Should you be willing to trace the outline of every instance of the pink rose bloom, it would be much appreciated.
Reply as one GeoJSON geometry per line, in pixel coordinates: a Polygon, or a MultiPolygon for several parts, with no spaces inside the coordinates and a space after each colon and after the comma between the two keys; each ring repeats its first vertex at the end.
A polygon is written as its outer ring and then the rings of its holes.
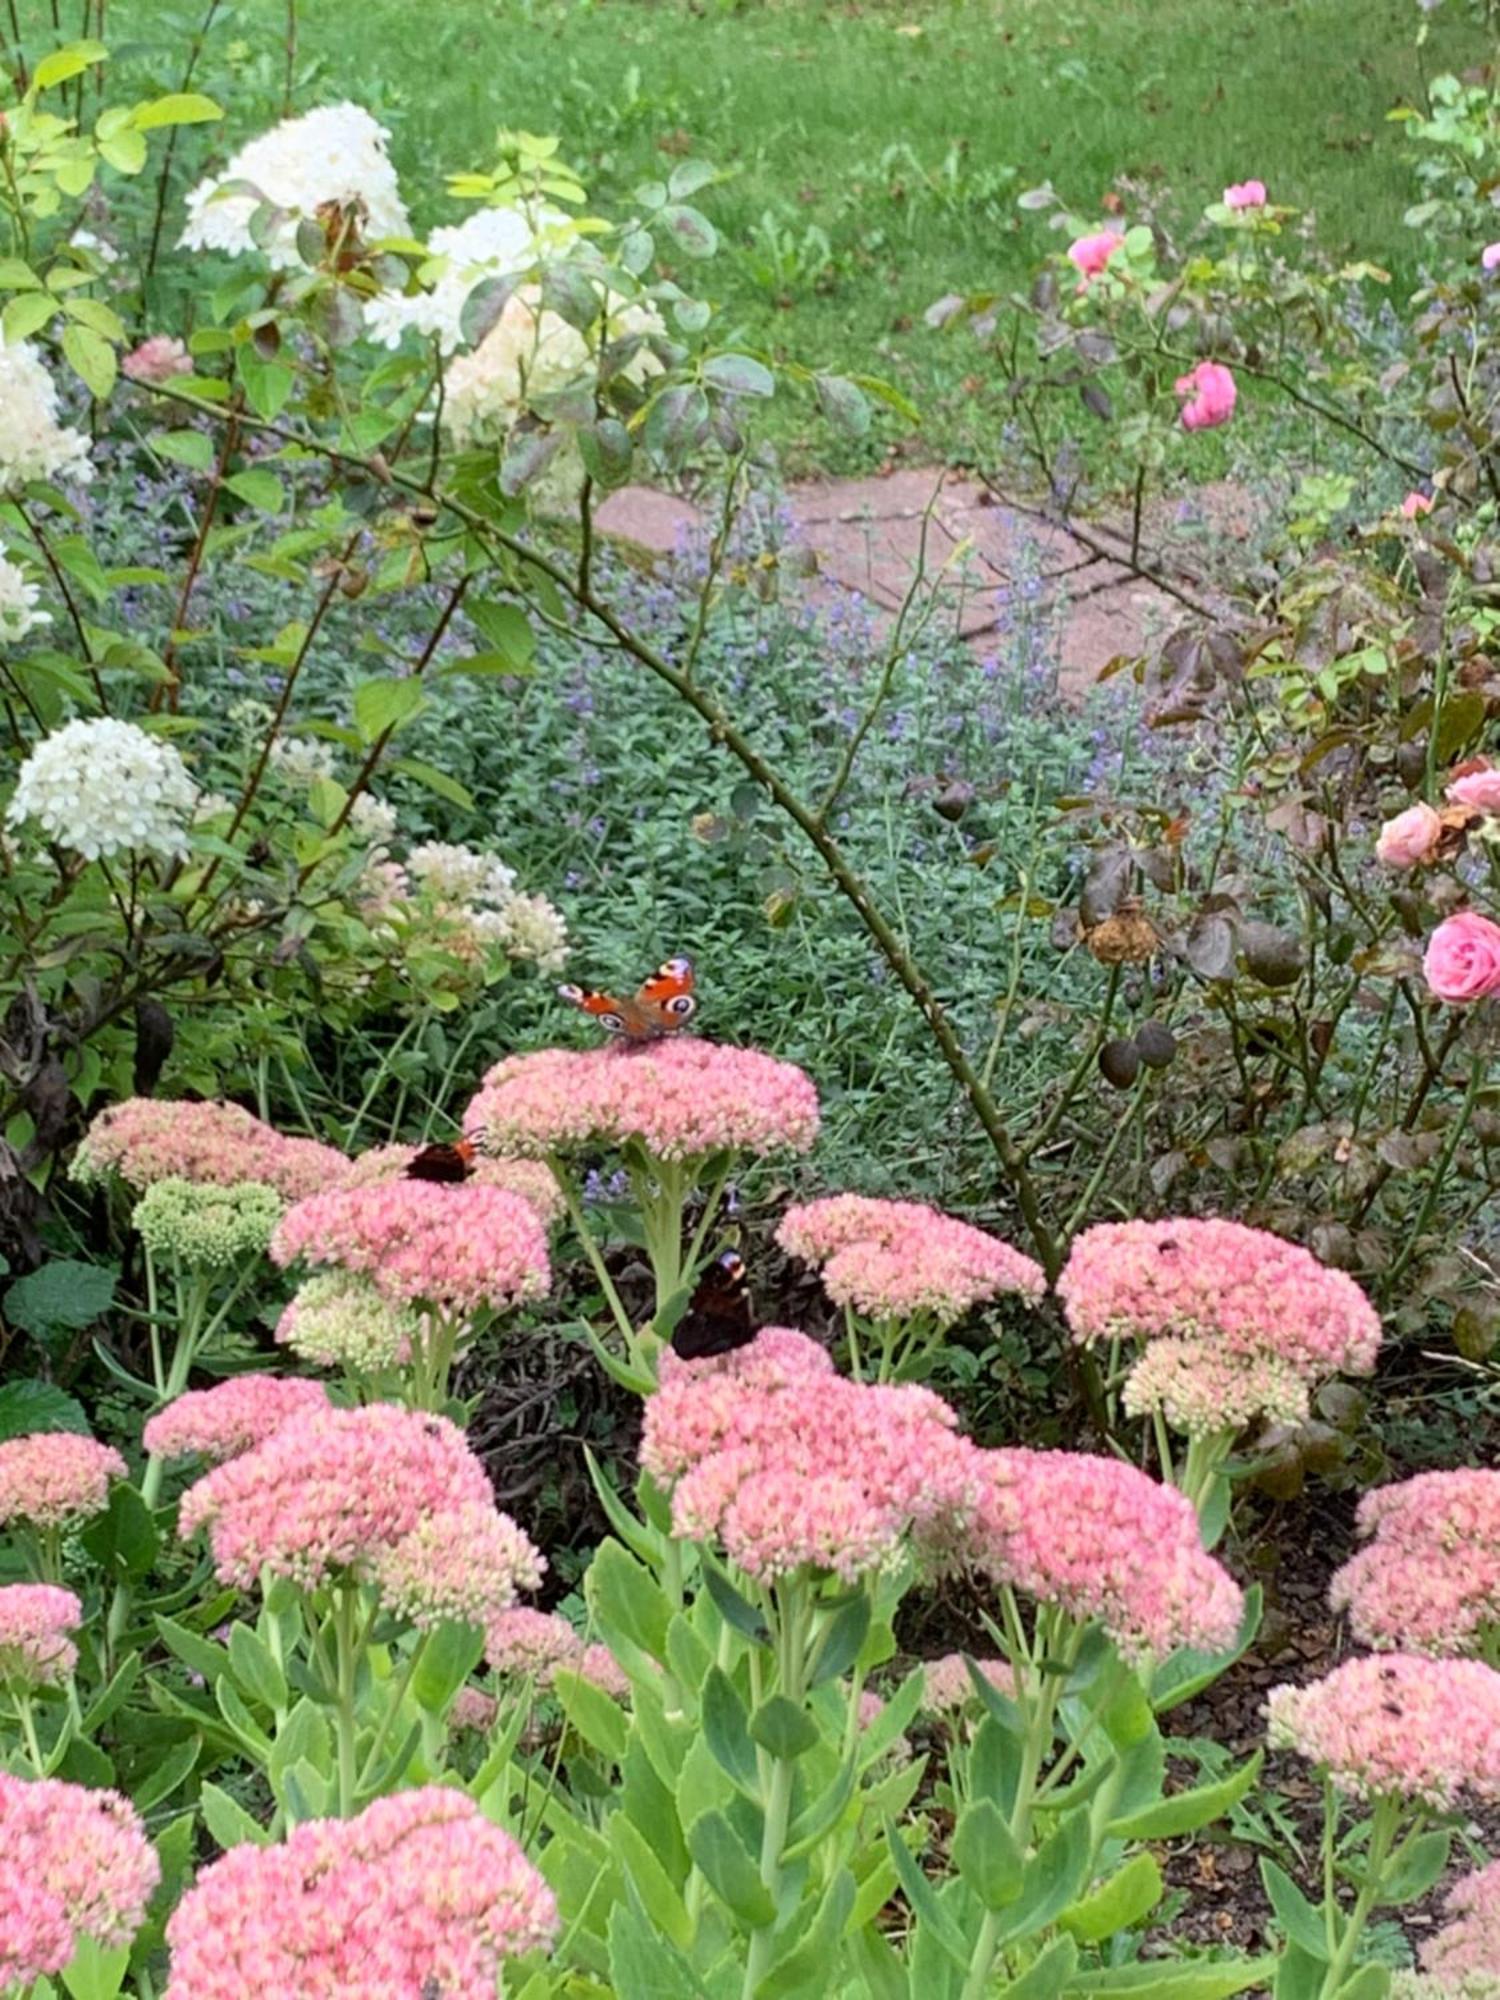
{"type": "Polygon", "coordinates": [[[1223,204],[1231,210],[1244,210],[1264,207],[1267,200],[1267,191],[1263,182],[1253,179],[1226,187],[1223,192],[1223,204]]]}
{"type": "Polygon", "coordinates": [[[1237,398],[1236,384],[1231,370],[1222,364],[1205,361],[1199,363],[1190,373],[1177,379],[1173,388],[1179,397],[1187,399],[1181,412],[1181,421],[1184,428],[1190,431],[1216,427],[1227,422],[1233,414],[1237,398]]]}
{"type": "Polygon", "coordinates": [[[1500,815],[1500,769],[1482,768],[1467,772],[1451,781],[1446,789],[1446,797],[1452,802],[1483,813],[1500,815]]]}
{"type": "Polygon", "coordinates": [[[1424,864],[1432,858],[1442,837],[1443,823],[1438,813],[1426,803],[1417,803],[1383,824],[1376,845],[1376,857],[1388,867],[1407,869],[1424,864]]]}
{"type": "Polygon", "coordinates": [[[1407,493],[1400,504],[1400,511],[1404,518],[1411,520],[1430,513],[1434,505],[1433,497],[1415,489],[1407,493]]]}
{"type": "Polygon", "coordinates": [[[1423,962],[1424,975],[1432,992],[1443,1001],[1459,1004],[1472,1003],[1500,992],[1500,925],[1472,910],[1463,910],[1441,922],[1429,940],[1423,962]]]}
{"type": "Polygon", "coordinates": [[[1104,231],[1075,239],[1068,248],[1067,257],[1081,275],[1080,291],[1085,289],[1091,280],[1104,271],[1109,262],[1122,246],[1123,238],[1113,231],[1104,231]]]}
{"type": "Polygon", "coordinates": [[[176,337],[158,334],[148,338],[122,360],[121,367],[127,378],[143,384],[156,385],[193,372],[193,363],[182,341],[176,337]]]}
{"type": "Polygon", "coordinates": [[[1488,272],[1500,268],[1500,240],[1486,246],[1482,252],[1480,261],[1483,269],[1488,272]]]}

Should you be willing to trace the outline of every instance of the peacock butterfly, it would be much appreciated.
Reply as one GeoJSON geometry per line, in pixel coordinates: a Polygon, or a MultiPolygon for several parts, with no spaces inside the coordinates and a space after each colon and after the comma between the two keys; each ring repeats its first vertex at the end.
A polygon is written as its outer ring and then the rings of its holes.
{"type": "Polygon", "coordinates": [[[456,1141],[435,1143],[424,1146],[417,1151],[405,1169],[405,1177],[436,1183],[455,1184],[465,1181],[474,1174],[478,1148],[472,1140],[462,1138],[456,1141]]]}
{"type": "Polygon", "coordinates": [[[629,1045],[638,1046],[661,1040],[683,1029],[696,1011],[694,967],[688,956],[670,957],[642,984],[634,998],[617,997],[605,992],[566,984],[558,987],[559,997],[592,1016],[606,1032],[629,1045]]]}
{"type": "Polygon", "coordinates": [[[751,1308],[746,1267],[739,1255],[731,1250],[721,1253],[705,1271],[671,1337],[671,1347],[684,1360],[702,1359],[727,1354],[751,1343],[758,1330],[751,1308]]]}

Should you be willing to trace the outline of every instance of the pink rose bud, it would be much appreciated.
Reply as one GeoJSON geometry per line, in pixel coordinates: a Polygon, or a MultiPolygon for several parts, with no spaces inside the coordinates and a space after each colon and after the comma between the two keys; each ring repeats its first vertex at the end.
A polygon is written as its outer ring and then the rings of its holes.
{"type": "Polygon", "coordinates": [[[1424,802],[1412,806],[1385,823],[1376,843],[1377,858],[1387,866],[1402,869],[1420,866],[1432,858],[1442,837],[1444,824],[1438,812],[1424,802]]]}
{"type": "Polygon", "coordinates": [[[1122,246],[1123,238],[1115,232],[1104,231],[1076,239],[1068,248],[1067,256],[1081,275],[1080,290],[1084,290],[1091,279],[1103,272],[1109,262],[1122,246]]]}
{"type": "Polygon", "coordinates": [[[1263,182],[1253,179],[1226,187],[1223,192],[1223,204],[1232,210],[1242,210],[1265,207],[1267,199],[1267,191],[1263,182]]]}
{"type": "Polygon", "coordinates": [[[1181,415],[1182,426],[1190,431],[1220,426],[1230,420],[1236,404],[1237,390],[1233,375],[1229,368],[1219,363],[1205,361],[1199,363],[1190,373],[1177,379],[1174,385],[1175,394],[1186,399],[1181,415]]]}
{"type": "Polygon", "coordinates": [[[1487,272],[1493,271],[1500,267],[1500,240],[1486,246],[1482,251],[1480,260],[1483,269],[1487,272]]]}
{"type": "Polygon", "coordinates": [[[1486,765],[1462,771],[1446,786],[1446,796],[1451,802],[1485,814],[1500,815],[1500,771],[1486,765]]]}
{"type": "Polygon", "coordinates": [[[150,385],[162,384],[178,376],[193,373],[193,364],[183,343],[176,337],[158,334],[148,338],[122,360],[122,372],[131,380],[150,385]]]}
{"type": "Polygon", "coordinates": [[[1458,1004],[1472,1003],[1500,992],[1500,925],[1473,910],[1463,910],[1443,921],[1432,934],[1424,956],[1423,969],[1429,987],[1440,1000],[1458,1004]]]}
{"type": "Polygon", "coordinates": [[[1433,498],[1419,490],[1415,489],[1406,494],[1400,504],[1400,512],[1406,519],[1411,520],[1430,513],[1433,509],[1434,503],[1433,498]]]}

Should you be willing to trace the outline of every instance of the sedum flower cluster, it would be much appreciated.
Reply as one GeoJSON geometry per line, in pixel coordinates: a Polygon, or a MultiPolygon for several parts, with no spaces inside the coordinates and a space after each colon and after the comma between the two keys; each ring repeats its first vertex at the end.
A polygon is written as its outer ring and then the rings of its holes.
{"type": "Polygon", "coordinates": [[[254,1180],[226,1186],[207,1185],[170,1176],[151,1184],[135,1206],[132,1220],[147,1251],[155,1257],[210,1271],[223,1271],[264,1254],[285,1207],[281,1195],[272,1187],[254,1180]]]}
{"type": "Polygon", "coordinates": [[[560,1667],[590,1682],[615,1699],[624,1700],[630,1693],[630,1681],[606,1645],[586,1644],[563,1616],[516,1606],[489,1620],[485,1628],[485,1657],[497,1674],[529,1678],[546,1685],[560,1667]]]}
{"type": "MultiPolygon", "coordinates": [[[[948,1717],[980,1704],[980,1696],[975,1687],[966,1655],[954,1652],[924,1664],[924,1710],[931,1714],[948,1717]]],[[[1015,1693],[1015,1674],[1008,1660],[996,1658],[974,1658],[973,1665],[989,1685],[1008,1697],[1015,1693]]]]}
{"type": "Polygon", "coordinates": [[[256,1373],[230,1378],[209,1389],[188,1392],[174,1399],[147,1421],[141,1439],[148,1454],[169,1461],[195,1456],[213,1465],[229,1460],[265,1441],[295,1414],[328,1407],[328,1397],[321,1384],[298,1378],[256,1373]]]}
{"type": "Polygon", "coordinates": [[[318,219],[320,209],[352,212],[365,239],[406,236],[410,225],[387,149],[388,131],[364,108],[347,101],[285,120],[240,148],[221,173],[199,182],[187,196],[188,221],[179,242],[187,249],[219,251],[231,256],[263,254],[275,269],[294,269],[303,261],[297,248],[298,223],[318,219]]]}
{"type": "Polygon", "coordinates": [[[1365,1494],[1358,1509],[1358,1528],[1370,1540],[1334,1576],[1329,1592],[1333,1609],[1347,1612],[1353,1634],[1362,1644],[1379,1649],[1447,1655],[1478,1652],[1500,1627],[1500,1472],[1468,1468],[1427,1473],[1365,1494]]]}
{"type": "Polygon", "coordinates": [[[120,1452],[91,1438],[67,1432],[36,1432],[0,1443],[0,1527],[20,1519],[42,1529],[70,1527],[108,1506],[110,1482],[125,1477],[128,1469],[120,1452]]]}
{"type": "Polygon", "coordinates": [[[732,1048],[692,1037],[641,1048],[550,1049],[506,1058],[489,1070],[464,1119],[465,1130],[482,1133],[485,1149],[503,1154],[536,1155],[590,1145],[637,1144],[660,1161],[680,1161],[729,1150],[763,1154],[784,1149],[806,1153],[818,1135],[819,1115],[815,1087],[800,1069],[753,1049],[732,1048]]]}
{"type": "Polygon", "coordinates": [[[457,1790],[428,1786],[378,1800],[350,1820],[307,1820],[276,1846],[235,1846],[202,1872],[166,1927],[171,1959],[164,2000],[238,2000],[257,1991],[323,2000],[358,1993],[365,2000],[409,2000],[440,1992],[445,2000],[495,2000],[503,1960],[549,1947],[557,1932],[557,1910],[551,1890],[511,1836],[485,1818],[473,1801],[457,1790]]]}
{"type": "Polygon", "coordinates": [[[16,1584],[0,1587],[0,1686],[21,1687],[61,1686],[67,1682],[77,1662],[77,1648],[71,1636],[82,1623],[83,1611],[79,1598],[70,1590],[47,1584],[16,1584]]]}
{"type": "Polygon", "coordinates": [[[316,1366],[345,1368],[356,1374],[376,1374],[405,1365],[422,1342],[427,1327],[423,1315],[413,1307],[387,1300],[367,1276],[339,1270],[316,1273],[301,1285],[281,1315],[276,1328],[276,1341],[316,1366]]]}
{"type": "Polygon", "coordinates": [[[285,1136],[236,1104],[136,1098],[112,1106],[94,1120],[78,1150],[71,1171],[74,1178],[89,1186],[116,1176],[131,1189],[142,1190],[168,1178],[221,1188],[256,1182],[274,1188],[285,1200],[294,1201],[339,1182],[348,1170],[349,1160],[335,1149],[314,1140],[285,1136]]]}
{"type": "MultiPolygon", "coordinates": [[[[550,1168],[538,1159],[485,1156],[474,1159],[472,1178],[477,1185],[494,1187],[516,1194],[529,1202],[545,1225],[550,1225],[561,1217],[565,1204],[564,1194],[550,1168]]],[[[342,1183],[347,1188],[383,1184],[402,1178],[419,1149],[416,1145],[388,1144],[368,1150],[353,1161],[342,1183]]]]}
{"type": "Polygon", "coordinates": [[[35,824],[43,835],[91,861],[124,853],[145,853],[168,859],[183,852],[197,790],[176,747],[127,721],[106,717],[75,720],[48,734],[32,748],[22,764],[6,817],[9,825],[35,824]]]}
{"type": "Polygon", "coordinates": [[[58,389],[32,342],[7,342],[0,334],[0,497],[15,494],[31,480],[90,481],[93,473],[88,440],[81,432],[58,425],[58,389]]]}
{"type": "Polygon", "coordinates": [[[844,1194],[789,1208],[777,1232],[777,1242],[790,1254],[821,1265],[823,1286],[833,1302],[878,1319],[930,1315],[941,1324],[951,1322],[981,1303],[1009,1291],[1035,1302],[1046,1292],[1046,1278],[1040,1266],[1002,1240],[921,1204],[844,1194]]]}
{"type": "Polygon", "coordinates": [[[1238,1428],[1258,1413],[1294,1420],[1306,1416],[1308,1389],[1335,1372],[1369,1373],[1382,1338],[1378,1314],[1349,1275],[1324,1266],[1306,1250],[1267,1232],[1225,1220],[1184,1218],[1097,1225],[1077,1237],[1057,1286],[1073,1336],[1081,1344],[1132,1340],[1146,1345],[1125,1387],[1126,1407],[1136,1413],[1156,1408],[1190,1436],[1238,1428]]]}
{"type": "Polygon", "coordinates": [[[1500,1802],[1500,1674],[1478,1661],[1433,1658],[1407,1653],[1350,1659],[1308,1687],[1281,1686],[1271,1691],[1266,1705],[1270,1746],[1294,1750],[1325,1771],[1339,1791],[1361,1802],[1390,1794],[1446,1813],[1464,1802],[1500,1802]]]}
{"type": "Polygon", "coordinates": [[[135,1809],[116,1791],[91,1789],[57,1780],[26,1780],[0,1773],[0,1991],[27,1990],[35,1980],[60,1973],[74,1957],[81,1938],[88,1937],[107,1949],[127,1945],[139,1929],[160,1876],[160,1865],[135,1809]]]}
{"type": "Polygon", "coordinates": [[[1444,1907],[1447,1920],[1420,1949],[1420,1963],[1435,1992],[1462,1996],[1462,2000],[1492,2000],[1500,1991],[1500,1860],[1461,1878],[1448,1893],[1444,1907]]]}

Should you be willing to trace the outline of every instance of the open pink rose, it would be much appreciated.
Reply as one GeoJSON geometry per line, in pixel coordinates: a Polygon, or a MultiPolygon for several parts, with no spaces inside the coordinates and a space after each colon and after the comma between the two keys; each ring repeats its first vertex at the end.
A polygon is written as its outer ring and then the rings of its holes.
{"type": "Polygon", "coordinates": [[[1181,413],[1182,426],[1190,431],[1220,426],[1230,420],[1237,400],[1237,390],[1232,371],[1222,364],[1205,361],[1199,363],[1190,373],[1175,380],[1174,389],[1178,396],[1187,399],[1181,413]]]}
{"type": "Polygon", "coordinates": [[[1432,512],[1434,502],[1431,496],[1415,488],[1406,494],[1400,504],[1400,513],[1409,521],[1432,512]]]}
{"type": "Polygon", "coordinates": [[[1231,210],[1242,210],[1264,207],[1267,200],[1267,191],[1263,182],[1253,179],[1226,187],[1223,192],[1223,204],[1231,210]]]}
{"type": "Polygon", "coordinates": [[[1086,289],[1089,282],[1103,271],[1122,245],[1123,237],[1112,231],[1104,231],[1078,238],[1068,246],[1067,256],[1081,276],[1080,290],[1086,289]]]}
{"type": "Polygon", "coordinates": [[[1482,251],[1480,260],[1483,269],[1487,272],[1493,271],[1500,267],[1500,240],[1486,246],[1482,251]]]}
{"type": "Polygon", "coordinates": [[[1500,815],[1500,770],[1485,766],[1465,771],[1451,781],[1446,788],[1446,796],[1450,802],[1487,814],[1500,815]]]}
{"type": "Polygon", "coordinates": [[[1421,865],[1433,857],[1443,833],[1443,821],[1435,809],[1419,802],[1383,824],[1376,846],[1376,857],[1388,867],[1406,869],[1421,865]]]}
{"type": "Polygon", "coordinates": [[[149,337],[122,359],[121,368],[127,378],[140,383],[159,385],[177,376],[192,374],[193,363],[182,341],[174,336],[158,334],[149,337]]]}
{"type": "Polygon", "coordinates": [[[1432,992],[1443,1001],[1464,1005],[1500,993],[1500,925],[1472,910],[1462,910],[1442,922],[1429,939],[1423,962],[1424,975],[1432,992]]]}

